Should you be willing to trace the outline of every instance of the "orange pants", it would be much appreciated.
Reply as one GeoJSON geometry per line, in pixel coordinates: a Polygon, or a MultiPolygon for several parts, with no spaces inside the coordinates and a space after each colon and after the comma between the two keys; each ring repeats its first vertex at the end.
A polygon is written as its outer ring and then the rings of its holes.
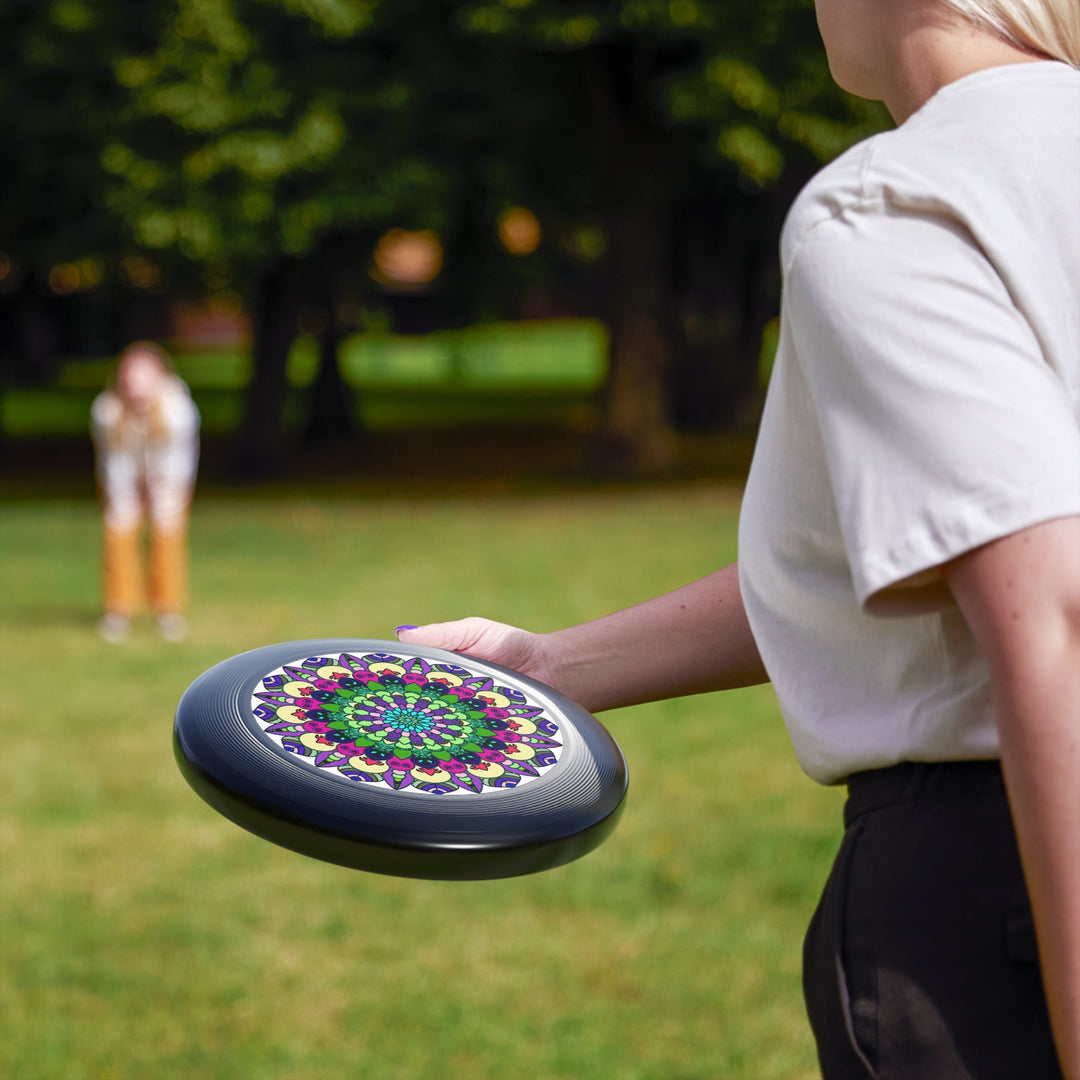
{"type": "Polygon", "coordinates": [[[187,521],[186,517],[166,531],[151,524],[149,544],[149,581],[144,578],[142,552],[142,525],[122,529],[106,524],[104,532],[103,565],[104,611],[130,618],[144,608],[148,591],[150,604],[155,615],[180,614],[186,605],[188,565],[187,521]]]}

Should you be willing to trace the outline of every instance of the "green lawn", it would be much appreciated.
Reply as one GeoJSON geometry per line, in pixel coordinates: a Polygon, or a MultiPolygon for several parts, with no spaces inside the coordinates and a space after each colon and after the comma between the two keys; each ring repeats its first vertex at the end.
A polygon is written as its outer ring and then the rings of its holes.
{"type": "MultiPolygon", "coordinates": [[[[577,427],[594,419],[596,394],[607,374],[608,331],[595,320],[566,319],[482,325],[420,336],[356,334],[343,341],[337,353],[343,379],[353,392],[356,416],[367,430],[544,422],[577,427]]],[[[113,361],[105,358],[72,360],[62,365],[51,386],[7,386],[0,398],[0,432],[10,436],[70,435],[87,431],[91,401],[107,383],[113,361]]],[[[251,377],[251,353],[234,349],[176,354],[176,368],[190,386],[202,414],[202,431],[217,433],[234,431],[242,415],[244,390],[251,377]]],[[[288,421],[295,425],[305,416],[307,392],[319,364],[315,340],[300,336],[292,346],[287,369],[290,390],[286,408],[288,421]]]]}
{"type": "Polygon", "coordinates": [[[733,557],[737,491],[703,487],[677,492],[444,500],[327,501],[206,497],[194,515],[192,635],[185,644],[165,646],[142,625],[125,646],[108,646],[94,635],[98,519],[90,502],[23,504],[2,507],[3,625],[0,777],[3,911],[0,1073],[11,1080],[417,1080],[421,1078],[659,1080],[807,1080],[817,1074],[799,991],[799,945],[839,834],[839,796],[801,776],[768,688],[641,707],[604,717],[628,755],[632,791],[614,837],[584,860],[541,875],[488,883],[430,883],[367,875],[308,860],[252,837],[214,814],[183,784],[171,756],[171,720],[178,697],[199,671],[236,652],[275,641],[326,636],[389,637],[395,625],[477,612],[543,629],[599,614],[706,572],[733,557]]]}

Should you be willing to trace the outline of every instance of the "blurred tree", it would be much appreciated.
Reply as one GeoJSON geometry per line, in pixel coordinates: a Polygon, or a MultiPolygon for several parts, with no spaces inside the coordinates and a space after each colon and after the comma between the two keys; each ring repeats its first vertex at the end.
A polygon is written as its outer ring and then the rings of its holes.
{"type": "Polygon", "coordinates": [[[612,330],[611,371],[606,394],[605,423],[609,450],[639,470],[662,469],[670,455],[673,406],[684,421],[702,424],[755,383],[762,330],[775,309],[778,275],[775,252],[780,219],[793,193],[814,167],[888,122],[882,110],[839,92],[830,79],[815,25],[811,0],[607,0],[481,0],[463,6],[458,17],[470,32],[565,56],[570,76],[559,81],[559,138],[542,143],[547,172],[570,177],[601,230],[607,276],[606,314],[612,330]]]}
{"type": "Polygon", "coordinates": [[[536,90],[503,50],[467,37],[455,20],[457,5],[446,0],[178,0],[150,48],[117,63],[116,78],[129,90],[131,123],[127,137],[107,147],[101,160],[116,180],[107,203],[144,249],[176,253],[203,266],[208,279],[237,289],[255,311],[254,373],[239,441],[239,463],[246,472],[273,470],[284,452],[285,363],[302,309],[319,309],[324,353],[305,430],[310,438],[326,439],[346,424],[349,412],[340,407],[344,392],[332,352],[341,335],[341,309],[362,310],[378,300],[366,267],[379,234],[392,227],[430,229],[443,236],[456,255],[449,283],[424,300],[429,305],[442,301],[441,322],[463,321],[475,313],[466,283],[470,273],[484,269],[471,253],[477,197],[492,148],[502,144],[505,161],[513,154],[515,125],[527,124],[536,90]]]}
{"type": "Polygon", "coordinates": [[[366,258],[378,229],[405,214],[438,219],[446,182],[427,161],[410,152],[411,91],[394,70],[394,56],[372,29],[373,4],[334,0],[260,2],[256,0],[176,0],[149,48],[115,64],[116,79],[129,91],[129,136],[105,148],[102,163],[115,179],[107,202],[141,247],[199,264],[212,288],[235,291],[254,313],[253,371],[237,446],[237,466],[248,475],[276,471],[287,452],[283,419],[287,388],[285,365],[302,310],[314,308],[326,331],[319,336],[325,354],[312,394],[313,413],[305,428],[312,439],[331,439],[347,424],[349,410],[334,407],[346,397],[335,360],[340,280],[366,258]]]}
{"type": "Polygon", "coordinates": [[[0,11],[0,189],[0,314],[7,343],[4,354],[18,378],[45,379],[64,341],[56,309],[78,307],[78,297],[87,290],[106,287],[110,266],[120,261],[126,240],[122,223],[102,210],[109,179],[101,169],[102,148],[112,142],[121,126],[126,94],[113,78],[112,65],[122,56],[145,47],[150,38],[149,26],[126,10],[71,0],[40,4],[27,0],[9,0],[0,11]]]}
{"type": "Polygon", "coordinates": [[[151,0],[123,13],[81,0],[10,0],[3,17],[0,130],[14,163],[0,178],[3,213],[0,249],[38,278],[59,260],[98,260],[148,292],[170,282],[238,296],[255,314],[254,369],[238,451],[245,469],[272,470],[284,455],[285,362],[302,314],[317,323],[323,356],[304,432],[312,439],[332,439],[351,416],[333,353],[351,318],[384,303],[392,317],[454,325],[507,312],[561,290],[561,306],[605,317],[612,330],[611,370],[604,403],[604,444],[611,460],[642,470],[662,468],[669,455],[673,420],[704,426],[753,383],[762,327],[775,309],[777,227],[794,189],[813,166],[881,125],[881,112],[836,92],[827,75],[808,0],[346,0],[151,0]],[[385,298],[367,271],[377,238],[392,227],[432,230],[442,238],[444,271],[427,289],[385,298]],[[498,245],[494,223],[514,205],[528,207],[540,221],[544,241],[524,259],[498,245]]]}

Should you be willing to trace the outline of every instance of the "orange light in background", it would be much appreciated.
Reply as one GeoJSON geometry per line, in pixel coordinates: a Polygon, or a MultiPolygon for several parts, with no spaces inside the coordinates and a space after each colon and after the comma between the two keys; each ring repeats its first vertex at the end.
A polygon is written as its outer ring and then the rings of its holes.
{"type": "Polygon", "coordinates": [[[11,259],[6,253],[0,252],[0,282],[5,281],[11,274],[13,270],[13,265],[11,259]]]}
{"type": "MultiPolygon", "coordinates": [[[[50,290],[56,295],[66,296],[76,292],[93,289],[101,282],[104,276],[104,268],[101,262],[92,257],[88,257],[75,262],[58,263],[50,270],[47,278],[50,290]]],[[[0,282],[4,279],[12,269],[9,261],[5,269],[0,265],[0,282]]]]}
{"type": "Polygon", "coordinates": [[[417,288],[432,282],[441,272],[443,260],[443,248],[437,235],[431,230],[410,231],[396,228],[388,231],[380,238],[375,248],[371,276],[379,282],[400,288],[417,288]]]}
{"type": "Polygon", "coordinates": [[[82,282],[79,267],[72,263],[62,263],[52,267],[48,275],[48,283],[51,290],[55,295],[64,296],[69,295],[79,289],[82,282]]]}
{"type": "Polygon", "coordinates": [[[498,219],[497,230],[499,240],[504,249],[509,253],[516,256],[523,256],[533,253],[538,247],[542,238],[542,231],[539,221],[529,209],[522,207],[513,207],[504,211],[498,219]]]}

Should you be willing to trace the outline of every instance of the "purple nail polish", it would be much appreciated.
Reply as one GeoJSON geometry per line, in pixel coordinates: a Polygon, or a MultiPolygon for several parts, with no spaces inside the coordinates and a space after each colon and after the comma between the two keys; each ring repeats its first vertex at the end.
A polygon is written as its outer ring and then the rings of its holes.
{"type": "Polygon", "coordinates": [[[417,629],[418,627],[414,625],[403,625],[395,628],[395,634],[399,633],[404,630],[408,630],[417,629]]]}

